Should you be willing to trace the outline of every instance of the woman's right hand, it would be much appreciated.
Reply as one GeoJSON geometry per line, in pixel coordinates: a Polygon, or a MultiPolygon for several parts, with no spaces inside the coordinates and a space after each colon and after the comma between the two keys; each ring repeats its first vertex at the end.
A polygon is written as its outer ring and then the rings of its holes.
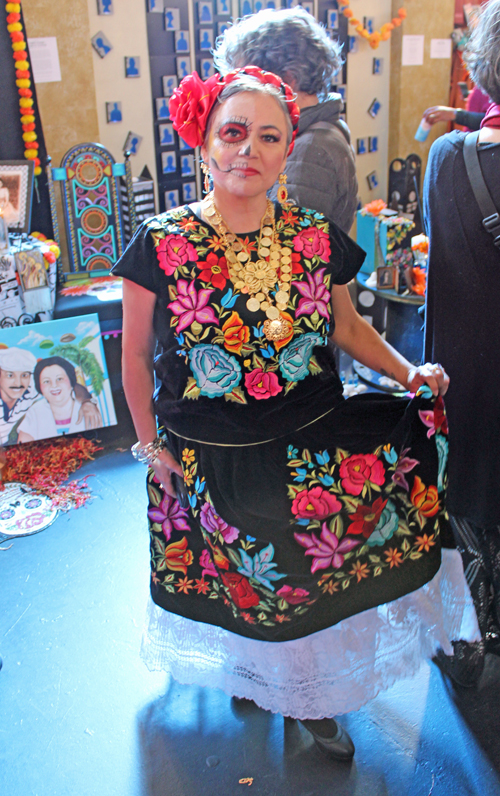
{"type": "Polygon", "coordinates": [[[183,471],[181,466],[164,447],[152,465],[151,465],[157,478],[167,494],[174,498],[177,497],[176,492],[171,479],[171,473],[174,472],[183,480],[183,471]]]}
{"type": "Polygon", "coordinates": [[[433,125],[439,122],[447,122],[454,121],[456,117],[456,109],[451,107],[443,106],[432,106],[424,110],[423,117],[428,124],[433,125]]]}

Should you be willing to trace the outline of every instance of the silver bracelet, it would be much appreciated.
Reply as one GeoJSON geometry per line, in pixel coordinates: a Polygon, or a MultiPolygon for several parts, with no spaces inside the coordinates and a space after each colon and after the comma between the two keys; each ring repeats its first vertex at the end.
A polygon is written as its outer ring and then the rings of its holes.
{"type": "Polygon", "coordinates": [[[153,464],[157,459],[160,453],[166,446],[166,440],[162,438],[158,437],[157,438],[143,446],[141,446],[140,442],[135,443],[131,448],[132,455],[140,462],[149,465],[153,464]]]}

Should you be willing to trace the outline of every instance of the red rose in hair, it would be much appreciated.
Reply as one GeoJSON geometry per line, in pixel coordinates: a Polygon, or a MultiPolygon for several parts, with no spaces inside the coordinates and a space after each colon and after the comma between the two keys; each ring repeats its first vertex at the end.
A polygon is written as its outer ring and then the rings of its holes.
{"type": "Polygon", "coordinates": [[[174,92],[169,102],[169,109],[174,128],[190,147],[200,146],[203,142],[206,128],[207,120],[215,100],[225,86],[219,82],[219,75],[215,75],[203,82],[195,70],[193,73],[182,80],[179,86],[174,92]]]}

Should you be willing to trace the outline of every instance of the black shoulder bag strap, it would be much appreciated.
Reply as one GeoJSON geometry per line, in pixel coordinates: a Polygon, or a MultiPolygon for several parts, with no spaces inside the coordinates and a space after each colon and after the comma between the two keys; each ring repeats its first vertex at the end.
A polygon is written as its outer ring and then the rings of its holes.
{"type": "Polygon", "coordinates": [[[482,222],[484,227],[494,238],[494,245],[500,249],[500,216],[494,203],[483,176],[478,156],[477,145],[479,134],[479,130],[466,135],[464,142],[464,159],[468,177],[477,202],[483,216],[482,222]]]}

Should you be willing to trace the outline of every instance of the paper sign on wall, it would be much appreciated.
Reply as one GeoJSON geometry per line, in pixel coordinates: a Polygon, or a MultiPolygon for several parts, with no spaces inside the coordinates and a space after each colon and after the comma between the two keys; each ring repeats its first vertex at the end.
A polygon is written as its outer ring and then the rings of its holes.
{"type": "Polygon", "coordinates": [[[424,59],[424,35],[403,35],[402,40],[402,65],[423,65],[424,59]]]}
{"type": "Polygon", "coordinates": [[[445,39],[431,39],[430,48],[430,59],[447,59],[451,58],[452,42],[450,38],[445,39]]]}
{"type": "Polygon", "coordinates": [[[61,81],[61,74],[56,37],[42,37],[38,38],[28,38],[28,44],[33,75],[35,83],[39,83],[56,82],[61,81]]]}

